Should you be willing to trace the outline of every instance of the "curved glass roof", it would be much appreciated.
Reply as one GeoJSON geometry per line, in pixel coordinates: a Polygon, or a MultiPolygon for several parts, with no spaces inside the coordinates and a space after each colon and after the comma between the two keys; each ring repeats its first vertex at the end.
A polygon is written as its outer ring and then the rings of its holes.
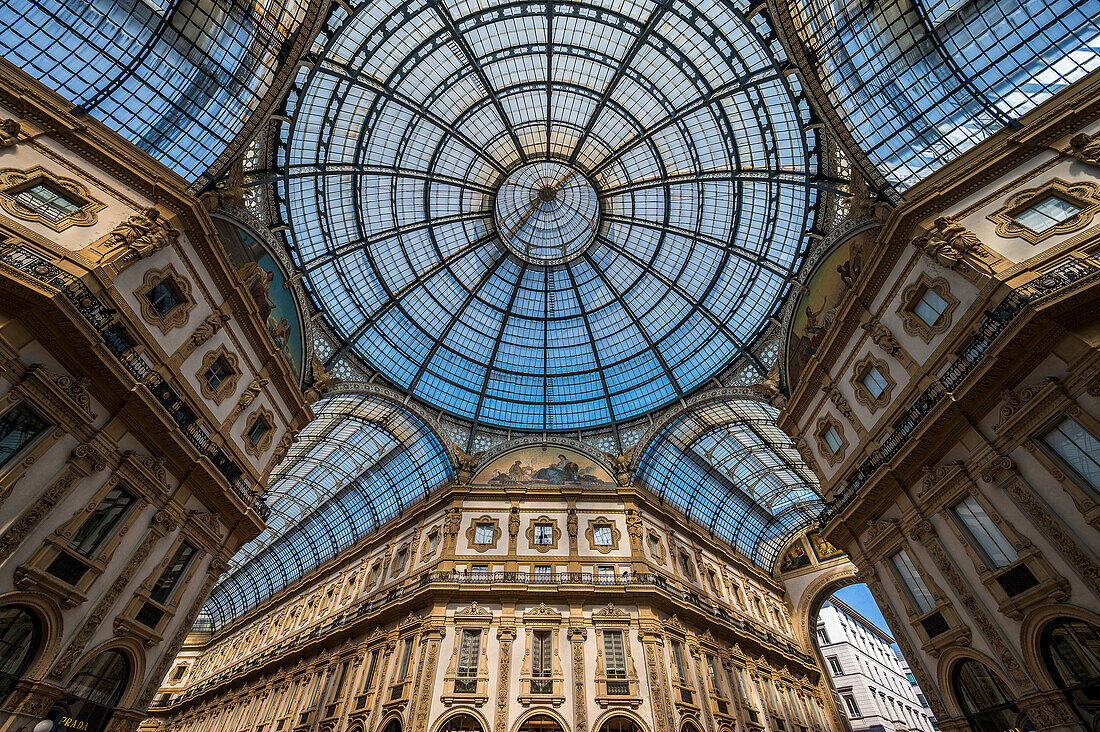
{"type": "Polygon", "coordinates": [[[0,55],[61,94],[79,110],[90,113],[189,181],[206,172],[251,117],[271,84],[288,43],[304,16],[304,6],[296,0],[264,0],[248,3],[202,3],[191,0],[0,0],[0,55]]]}
{"type": "Polygon", "coordinates": [[[313,405],[316,418],[304,428],[283,462],[271,473],[265,498],[271,513],[264,531],[234,556],[229,571],[219,580],[203,610],[203,619],[217,626],[250,609],[349,546],[453,478],[451,463],[443,446],[429,427],[407,409],[378,397],[361,394],[335,394],[313,405]]]}
{"type": "Polygon", "coordinates": [[[879,0],[871,3],[828,0],[790,0],[789,5],[799,39],[804,44],[824,91],[856,143],[891,184],[903,190],[1015,120],[1100,65],[1100,5],[1094,0],[1056,0],[1050,3],[1019,0],[879,0]]]}
{"type": "Polygon", "coordinates": [[[748,0],[571,0],[567,2],[382,0],[337,6],[285,105],[275,191],[291,248],[315,302],[343,343],[328,357],[329,366],[352,351],[401,389],[455,416],[517,430],[569,430],[618,422],[661,407],[702,383],[751,346],[797,268],[818,202],[817,138],[805,128],[811,113],[762,12],[747,18],[748,0]],[[543,186],[520,201],[506,179],[541,166],[553,171],[570,208],[555,219],[550,200],[534,204],[543,186]]]}
{"type": "Polygon", "coordinates": [[[816,478],[793,448],[790,439],[776,427],[777,409],[756,401],[739,399],[709,402],[676,417],[657,434],[640,457],[636,482],[684,511],[687,516],[770,572],[786,538],[794,531],[811,524],[821,510],[823,504],[816,490],[816,478]]]}

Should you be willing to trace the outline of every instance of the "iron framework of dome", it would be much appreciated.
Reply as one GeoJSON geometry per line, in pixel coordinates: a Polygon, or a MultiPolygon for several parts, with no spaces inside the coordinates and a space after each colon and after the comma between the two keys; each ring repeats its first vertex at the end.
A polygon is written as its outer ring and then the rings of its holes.
{"type": "Polygon", "coordinates": [[[390,1],[335,7],[285,104],[271,171],[278,216],[308,290],[337,342],[325,361],[330,367],[351,353],[415,398],[475,425],[549,432],[605,427],[650,413],[690,392],[739,357],[764,372],[752,350],[797,269],[827,187],[838,185],[819,174],[820,148],[808,106],[762,12],[749,16],[746,2],[572,2],[448,3],[390,1]],[[529,173],[525,201],[505,184],[529,173]]]}

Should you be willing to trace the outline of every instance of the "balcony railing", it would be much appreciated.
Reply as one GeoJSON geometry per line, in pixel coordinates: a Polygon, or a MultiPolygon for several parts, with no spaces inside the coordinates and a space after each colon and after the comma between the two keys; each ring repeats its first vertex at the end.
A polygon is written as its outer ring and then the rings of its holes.
{"type": "Polygon", "coordinates": [[[916,399],[893,429],[880,443],[880,447],[865,458],[831,500],[825,506],[818,518],[818,527],[823,526],[849,506],[876,472],[900,452],[922,422],[945,397],[959,387],[967,376],[980,364],[992,344],[1028,305],[1100,274],[1100,256],[1095,255],[1089,258],[1068,260],[1033,280],[1023,287],[1013,291],[992,310],[986,312],[984,320],[955,359],[939,379],[935,381],[916,399]]]}
{"type": "Polygon", "coordinates": [[[181,431],[200,453],[208,458],[234,491],[246,504],[255,508],[266,521],[266,505],[256,501],[257,492],[251,488],[242,470],[211,437],[208,429],[172,385],[168,383],[138,351],[135,342],[115,319],[116,311],[103,304],[79,278],[24,248],[10,242],[0,245],[0,261],[59,291],[102,338],[107,349],[139,384],[143,384],[179,427],[181,431]]]}
{"type": "MultiPolygon", "coordinates": [[[[256,668],[305,646],[338,628],[346,626],[402,600],[438,585],[515,585],[536,586],[549,584],[571,586],[605,586],[607,582],[597,581],[596,573],[574,572],[539,574],[524,572],[485,572],[429,571],[414,578],[408,583],[388,590],[302,633],[292,635],[280,643],[223,670],[167,703],[153,704],[150,709],[161,709],[183,703],[241,675],[248,670],[256,668]]],[[[725,623],[762,644],[785,653],[809,664],[814,660],[792,643],[775,635],[771,630],[747,619],[734,616],[723,608],[706,602],[696,593],[682,590],[658,574],[630,572],[616,576],[614,584],[622,586],[646,586],[653,587],[725,623]]]]}

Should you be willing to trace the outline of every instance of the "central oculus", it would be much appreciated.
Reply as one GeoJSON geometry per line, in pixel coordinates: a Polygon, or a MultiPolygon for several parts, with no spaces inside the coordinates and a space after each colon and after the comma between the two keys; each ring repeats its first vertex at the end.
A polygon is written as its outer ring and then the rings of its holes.
{"type": "Polygon", "coordinates": [[[496,196],[495,209],[495,222],[501,238],[511,251],[528,262],[546,265],[557,264],[570,260],[582,253],[593,242],[599,223],[599,203],[596,191],[584,176],[569,166],[555,162],[546,161],[528,164],[512,172],[504,181],[496,196]]]}

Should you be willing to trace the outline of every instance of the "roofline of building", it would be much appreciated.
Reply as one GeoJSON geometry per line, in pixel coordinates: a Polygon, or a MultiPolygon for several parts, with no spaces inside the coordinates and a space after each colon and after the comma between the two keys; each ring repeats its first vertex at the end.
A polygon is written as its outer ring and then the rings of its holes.
{"type": "Polygon", "coordinates": [[[826,602],[835,606],[843,612],[853,617],[867,629],[890,645],[895,643],[894,638],[888,633],[884,631],[850,606],[832,595],[826,602]]]}

